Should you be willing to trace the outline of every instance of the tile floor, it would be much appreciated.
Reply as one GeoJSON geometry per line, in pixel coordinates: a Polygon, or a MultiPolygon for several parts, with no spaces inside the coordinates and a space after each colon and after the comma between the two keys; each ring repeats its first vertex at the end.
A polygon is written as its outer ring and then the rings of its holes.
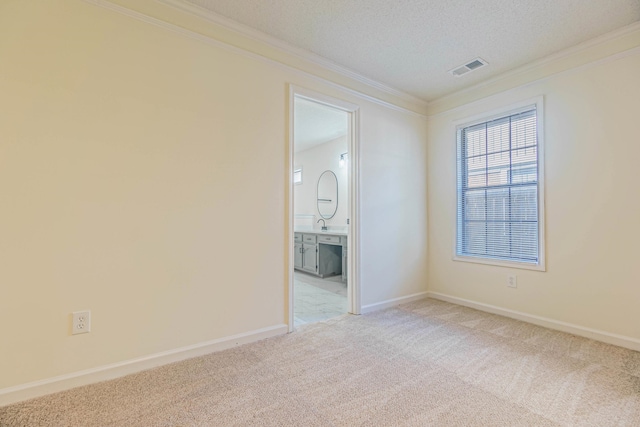
{"type": "Polygon", "coordinates": [[[341,276],[336,276],[324,279],[300,272],[294,271],[294,326],[326,320],[347,313],[347,285],[341,281],[341,276]]]}

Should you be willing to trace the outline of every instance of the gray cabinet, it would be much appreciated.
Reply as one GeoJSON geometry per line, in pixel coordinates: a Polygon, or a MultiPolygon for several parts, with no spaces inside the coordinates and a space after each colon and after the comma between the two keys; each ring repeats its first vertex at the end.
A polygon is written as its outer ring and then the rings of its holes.
{"type": "Polygon", "coordinates": [[[318,266],[317,262],[318,254],[317,244],[312,244],[302,243],[303,252],[303,256],[302,269],[308,272],[315,273],[317,274],[318,270],[318,266]]]}
{"type": "Polygon", "coordinates": [[[295,243],[294,246],[294,268],[299,269],[301,269],[303,265],[303,256],[302,249],[303,251],[302,244],[300,243],[295,243]]]}
{"type": "Polygon", "coordinates": [[[348,250],[346,242],[346,237],[344,237],[344,244],[342,250],[342,281],[346,283],[348,279],[347,267],[348,265],[348,250]]]}
{"type": "Polygon", "coordinates": [[[336,276],[341,276],[343,281],[347,282],[347,237],[344,236],[321,233],[306,232],[302,233],[296,232],[294,239],[294,268],[323,277],[336,276]]]}
{"type": "Polygon", "coordinates": [[[294,268],[306,271],[310,273],[317,274],[318,270],[318,265],[317,261],[318,255],[317,251],[316,236],[313,234],[309,234],[295,233],[294,242],[294,268]]]}
{"type": "Polygon", "coordinates": [[[298,269],[302,269],[303,263],[303,255],[302,238],[302,234],[298,233],[295,233],[294,242],[294,268],[298,269]]]}

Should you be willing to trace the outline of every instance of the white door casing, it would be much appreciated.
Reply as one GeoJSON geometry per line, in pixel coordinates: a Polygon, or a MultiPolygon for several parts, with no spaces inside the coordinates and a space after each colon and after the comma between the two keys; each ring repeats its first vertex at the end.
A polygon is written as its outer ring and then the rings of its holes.
{"type": "Polygon", "coordinates": [[[294,105],[296,99],[304,99],[343,111],[348,114],[348,149],[349,157],[348,180],[348,243],[347,259],[348,309],[351,314],[361,314],[361,292],[359,279],[360,264],[359,260],[360,228],[359,199],[359,106],[345,101],[324,95],[320,93],[293,85],[289,85],[289,128],[286,169],[288,195],[287,199],[287,229],[286,238],[288,289],[285,305],[288,309],[287,321],[290,333],[294,330],[294,313],[293,309],[294,297],[293,274],[296,257],[293,241],[294,236],[293,181],[294,137],[294,105]]]}

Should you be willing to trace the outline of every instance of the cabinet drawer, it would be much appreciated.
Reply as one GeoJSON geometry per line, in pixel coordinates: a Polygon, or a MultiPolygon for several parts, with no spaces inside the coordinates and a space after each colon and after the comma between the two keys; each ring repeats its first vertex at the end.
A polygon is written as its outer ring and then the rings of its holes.
{"type": "Polygon", "coordinates": [[[321,243],[325,243],[340,244],[340,236],[326,235],[319,235],[318,238],[318,242],[321,243]]]}
{"type": "Polygon", "coordinates": [[[299,243],[303,241],[303,235],[300,233],[294,233],[294,242],[299,243]]]}
{"type": "Polygon", "coordinates": [[[316,239],[316,235],[312,234],[304,234],[303,237],[303,242],[306,243],[316,244],[317,243],[316,239]]]}

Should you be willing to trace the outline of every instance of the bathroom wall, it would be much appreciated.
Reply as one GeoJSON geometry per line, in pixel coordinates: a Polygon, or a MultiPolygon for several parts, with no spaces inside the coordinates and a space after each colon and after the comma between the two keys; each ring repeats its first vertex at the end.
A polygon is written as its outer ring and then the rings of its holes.
{"type": "MultiPolygon", "coordinates": [[[[347,225],[346,221],[348,213],[348,170],[349,164],[348,159],[341,168],[339,164],[340,155],[348,151],[348,138],[344,136],[294,154],[294,169],[302,167],[303,180],[301,185],[294,185],[294,215],[314,215],[312,226],[318,229],[322,226],[316,222],[320,218],[317,207],[317,185],[319,177],[324,171],[329,170],[335,173],[338,181],[338,205],[335,217],[325,220],[328,228],[343,228],[347,225]]],[[[297,228],[303,227],[307,224],[300,221],[297,228]]]]}

